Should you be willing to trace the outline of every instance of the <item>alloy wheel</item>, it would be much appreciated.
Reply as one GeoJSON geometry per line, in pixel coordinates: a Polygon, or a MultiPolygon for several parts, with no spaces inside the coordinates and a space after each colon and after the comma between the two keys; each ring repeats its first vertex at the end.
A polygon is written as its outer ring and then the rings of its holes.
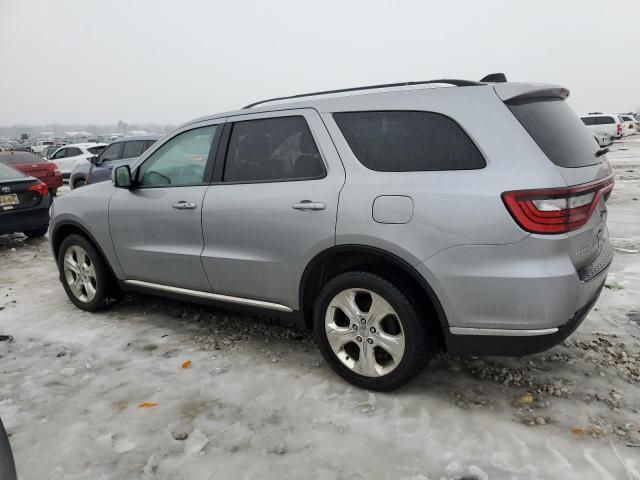
{"type": "Polygon", "coordinates": [[[325,329],[327,340],[336,357],[348,368],[358,374],[368,377],[378,377],[386,375],[395,369],[401,362],[405,351],[405,337],[401,321],[391,304],[380,295],[368,289],[351,288],[339,292],[330,302],[325,315],[325,329]]]}
{"type": "Polygon", "coordinates": [[[64,273],[65,279],[70,290],[77,300],[85,303],[89,303],[95,298],[97,286],[97,281],[95,267],[88,253],[82,248],[74,244],[68,248],[64,256],[64,273]]]}

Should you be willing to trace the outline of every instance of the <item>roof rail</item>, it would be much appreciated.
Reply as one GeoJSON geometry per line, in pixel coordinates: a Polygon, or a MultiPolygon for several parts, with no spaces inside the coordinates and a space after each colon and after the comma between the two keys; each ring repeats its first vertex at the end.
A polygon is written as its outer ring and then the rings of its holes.
{"type": "Polygon", "coordinates": [[[475,86],[484,85],[484,83],[466,80],[452,79],[437,79],[439,80],[419,81],[412,81],[396,83],[365,86],[340,89],[301,94],[289,96],[272,98],[255,102],[242,108],[244,109],[248,109],[264,103],[275,101],[287,100],[322,95],[351,92],[365,90],[381,89],[406,86],[411,86],[429,84],[447,84],[460,87],[469,86],[475,86]]]}

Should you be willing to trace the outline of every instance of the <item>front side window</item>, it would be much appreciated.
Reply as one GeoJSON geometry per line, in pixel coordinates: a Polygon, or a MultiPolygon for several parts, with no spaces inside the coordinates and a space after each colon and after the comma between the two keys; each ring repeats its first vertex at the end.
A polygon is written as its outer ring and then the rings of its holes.
{"type": "Polygon", "coordinates": [[[124,142],[122,157],[123,159],[134,158],[140,156],[144,152],[145,148],[145,141],[141,140],[133,141],[124,142]]]}
{"type": "Polygon", "coordinates": [[[438,113],[418,111],[366,111],[334,113],[333,117],[358,161],[371,170],[389,172],[463,170],[485,168],[486,162],[473,142],[457,123],[451,119],[438,113]]]}
{"type": "Polygon", "coordinates": [[[58,151],[52,156],[52,159],[60,159],[65,157],[67,149],[66,148],[58,151]]]}
{"type": "Polygon", "coordinates": [[[174,137],[159,148],[140,166],[137,176],[139,187],[157,187],[199,185],[204,183],[205,170],[210,151],[215,138],[218,126],[214,125],[190,130],[182,133],[174,137]]]}
{"type": "Polygon", "coordinates": [[[298,180],[321,178],[325,175],[324,164],[310,130],[303,116],[289,116],[236,122],[233,127],[228,147],[223,178],[223,182],[246,182],[298,180]]]}
{"type": "Polygon", "coordinates": [[[123,144],[121,142],[117,143],[113,143],[105,148],[100,155],[100,162],[102,163],[111,161],[121,159],[121,153],[123,144]]]}

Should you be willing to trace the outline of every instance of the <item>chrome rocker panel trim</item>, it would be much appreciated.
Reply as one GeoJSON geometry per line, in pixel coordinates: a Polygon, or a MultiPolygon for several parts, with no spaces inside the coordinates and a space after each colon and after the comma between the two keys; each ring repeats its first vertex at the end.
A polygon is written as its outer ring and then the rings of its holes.
{"type": "Polygon", "coordinates": [[[206,299],[256,307],[285,312],[292,312],[292,309],[284,305],[270,302],[251,299],[193,290],[154,283],[137,280],[125,280],[124,284],[136,287],[146,288],[171,293],[184,295],[206,299]]]}

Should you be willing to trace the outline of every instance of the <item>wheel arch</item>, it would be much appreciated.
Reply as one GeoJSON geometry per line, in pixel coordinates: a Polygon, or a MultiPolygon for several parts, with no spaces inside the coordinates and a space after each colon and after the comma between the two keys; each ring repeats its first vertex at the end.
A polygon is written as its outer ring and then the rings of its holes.
{"type": "Polygon", "coordinates": [[[50,237],[52,249],[56,263],[58,263],[58,257],[61,245],[65,238],[72,234],[77,234],[87,239],[97,249],[109,271],[115,280],[117,277],[105,253],[100,245],[96,240],[89,230],[78,222],[73,220],[66,220],[57,224],[50,233],[50,237]]]}
{"type": "Polygon", "coordinates": [[[341,245],[329,248],[316,255],[307,265],[302,275],[299,290],[299,306],[303,323],[308,329],[311,325],[313,305],[323,285],[330,279],[342,273],[352,270],[361,270],[380,275],[388,279],[409,292],[414,299],[426,295],[428,301],[419,303],[418,307],[430,309],[437,320],[444,339],[448,332],[448,321],[441,303],[433,289],[420,273],[412,266],[400,257],[380,248],[363,245],[341,245]]]}

